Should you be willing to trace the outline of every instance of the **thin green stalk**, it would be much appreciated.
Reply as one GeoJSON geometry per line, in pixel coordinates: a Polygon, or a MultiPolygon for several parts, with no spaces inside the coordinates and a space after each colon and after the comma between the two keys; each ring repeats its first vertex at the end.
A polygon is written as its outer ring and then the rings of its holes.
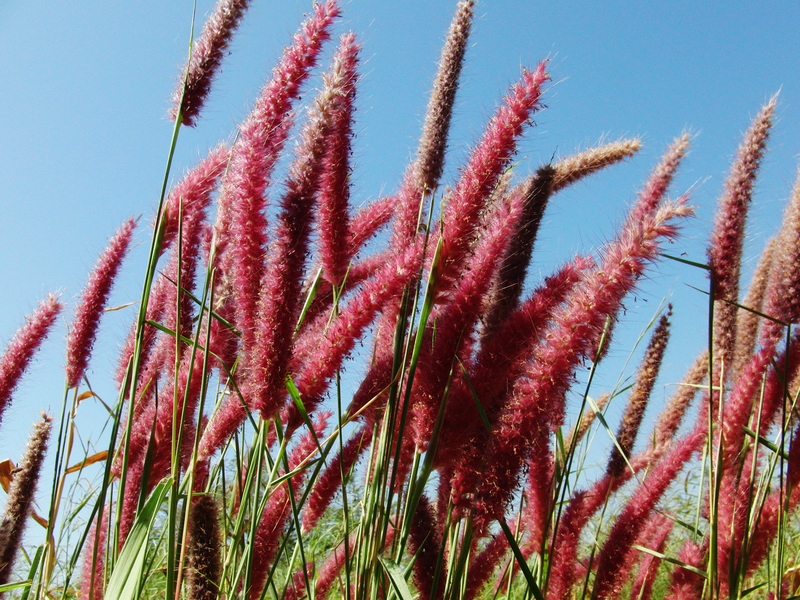
{"type": "MultiPolygon", "coordinates": [[[[729,596],[741,599],[742,585],[746,576],[747,564],[746,558],[749,554],[750,538],[750,530],[746,528],[739,546],[739,557],[734,562],[735,556],[731,552],[731,571],[729,575],[729,596]]],[[[754,512],[759,511],[758,502],[758,492],[755,481],[757,473],[758,453],[760,445],[759,436],[756,437],[752,451],[753,456],[748,481],[748,494],[747,507],[749,520],[751,520],[754,512]]],[[[762,377],[762,384],[756,413],[755,430],[758,433],[761,429],[765,382],[762,377]]],[[[732,538],[735,544],[736,540],[732,538]]]]}
{"type": "MultiPolygon", "coordinates": [[[[351,563],[349,542],[350,522],[350,516],[347,492],[347,480],[350,476],[344,472],[345,467],[341,459],[339,463],[340,477],[342,492],[343,518],[344,567],[345,573],[345,600],[351,600],[351,563]]],[[[337,413],[338,427],[340,433],[338,437],[339,456],[343,457],[344,446],[341,433],[342,429],[342,418],[343,414],[340,375],[337,370],[336,379],[337,413]]]]}
{"type": "MultiPolygon", "coordinates": [[[[719,585],[717,573],[718,555],[718,517],[717,513],[720,484],[719,468],[722,454],[721,448],[717,448],[715,461],[714,440],[714,419],[713,400],[715,391],[714,372],[714,315],[715,297],[713,285],[709,285],[708,326],[708,380],[707,439],[709,466],[709,530],[708,589],[712,600],[718,595],[719,585]]],[[[722,406],[721,398],[723,381],[720,377],[720,411],[722,406]]]]}
{"type": "Polygon", "coordinates": [[[66,388],[63,402],[54,472],[54,485],[52,489],[51,502],[45,540],[46,551],[43,566],[43,572],[38,593],[40,600],[45,595],[55,567],[56,554],[55,541],[53,535],[56,520],[57,520],[71,452],[74,439],[75,423],[75,418],[79,401],[78,389],[76,385],[72,390],[72,402],[68,420],[64,418],[70,389],[66,388]]]}
{"type": "Polygon", "coordinates": [[[419,462],[420,455],[415,453],[415,461],[412,467],[406,502],[402,521],[398,520],[402,525],[395,555],[395,561],[399,563],[403,555],[414,517],[428,481],[433,470],[434,460],[437,451],[441,429],[444,420],[445,410],[456,363],[457,356],[454,356],[432,432],[425,458],[420,469],[419,462]]]}
{"type": "MultiPolygon", "coordinates": [[[[119,497],[123,499],[127,482],[128,451],[133,419],[133,411],[138,390],[146,312],[165,230],[165,222],[163,218],[163,208],[166,197],[166,192],[174,154],[183,117],[179,109],[174,125],[157,209],[157,220],[152,238],[136,323],[135,341],[132,362],[126,429],[124,439],[121,445],[122,455],[122,465],[120,473],[119,497]]],[[[113,535],[115,542],[112,546],[112,556],[116,558],[121,512],[117,512],[113,535]]]]}
{"type": "MultiPolygon", "coordinates": [[[[554,481],[555,492],[553,497],[554,501],[555,517],[552,521],[552,533],[549,532],[549,519],[545,520],[541,543],[543,564],[542,565],[542,578],[539,582],[543,590],[547,590],[549,585],[551,563],[550,554],[547,549],[550,544],[549,539],[554,539],[558,531],[563,508],[567,503],[568,484],[576,449],[577,440],[573,439],[566,451],[566,459],[564,463],[562,478],[558,481],[554,481]]],[[[578,417],[576,422],[580,422],[586,405],[590,400],[589,394],[600,359],[606,345],[612,322],[607,318],[594,359],[591,364],[578,417]]],[[[598,417],[603,420],[602,414],[598,411],[598,417]]],[[[598,409],[597,405],[591,408],[598,409]]]]}
{"type": "MultiPolygon", "coordinates": [[[[253,557],[255,535],[263,512],[270,497],[269,490],[274,486],[278,468],[285,455],[288,438],[282,437],[277,457],[273,461],[269,453],[264,451],[266,447],[266,440],[269,424],[273,423],[279,433],[280,431],[280,424],[277,419],[273,421],[262,421],[259,431],[263,436],[263,440],[257,441],[258,446],[255,450],[259,455],[256,472],[255,485],[257,486],[261,479],[261,470],[264,458],[268,462],[269,474],[260,499],[254,506],[250,523],[248,545],[249,549],[245,557],[246,566],[244,575],[245,589],[249,591],[252,579],[253,557]]],[[[243,496],[240,508],[240,517],[245,514],[245,496],[243,496]]],[[[252,472],[249,467],[248,476],[252,472]]]]}
{"type": "MultiPolygon", "coordinates": [[[[307,571],[307,566],[302,538],[302,531],[299,519],[299,509],[296,502],[291,478],[287,478],[286,483],[292,512],[293,524],[297,533],[297,546],[300,556],[305,587],[309,598],[312,594],[311,584],[307,571]]],[[[276,427],[278,439],[282,446],[285,446],[285,439],[280,422],[276,419],[276,427]]],[[[283,462],[286,473],[290,473],[290,466],[288,460],[284,452],[283,458],[283,462]]],[[[310,431],[314,434],[313,426],[310,431]]]]}
{"type": "MultiPolygon", "coordinates": [[[[191,351],[193,356],[198,346],[197,341],[202,330],[203,316],[206,310],[206,302],[208,302],[208,318],[203,347],[204,348],[200,395],[197,409],[198,421],[203,415],[208,382],[208,369],[211,326],[211,306],[213,306],[213,288],[214,274],[213,270],[207,269],[202,301],[200,307],[197,331],[194,345],[191,351]]],[[[180,596],[180,591],[189,533],[189,524],[191,516],[191,500],[194,488],[194,477],[201,431],[199,421],[195,428],[192,454],[186,476],[182,486],[186,498],[183,523],[175,591],[176,596],[180,596]]],[[[190,369],[181,415],[181,432],[185,421],[186,407],[191,378],[191,371],[190,369]]],[[[178,457],[173,453],[173,462],[178,457]]],[[[208,265],[213,264],[210,256],[208,265]]]]}
{"type": "MultiPolygon", "coordinates": [[[[423,300],[412,352],[405,382],[403,399],[397,431],[401,439],[404,434],[406,418],[411,402],[411,394],[416,371],[424,337],[424,332],[433,309],[433,304],[436,294],[436,287],[438,283],[436,276],[439,261],[443,245],[444,238],[440,236],[435,249],[423,300]]],[[[390,481],[390,494],[386,509],[387,513],[391,512],[391,491],[395,486],[398,466],[402,448],[402,441],[398,439],[396,445],[390,481]]],[[[397,522],[399,522],[399,516],[400,506],[397,506],[397,522]]]]}
{"type": "Polygon", "coordinates": [[[429,600],[434,600],[439,587],[442,572],[445,562],[446,541],[450,533],[452,525],[452,499],[449,499],[445,521],[442,531],[442,541],[439,550],[432,580],[432,598],[429,600]]]}
{"type": "MultiPolygon", "coordinates": [[[[180,583],[180,578],[176,573],[177,512],[178,510],[180,478],[180,467],[179,450],[182,436],[183,416],[186,398],[184,394],[182,415],[177,415],[179,390],[179,382],[181,363],[181,329],[182,251],[183,228],[182,209],[182,201],[179,200],[178,215],[178,232],[176,242],[177,259],[178,267],[176,275],[175,324],[175,338],[173,374],[172,422],[171,432],[171,468],[172,486],[169,494],[168,507],[167,532],[166,600],[173,600],[180,591],[175,589],[180,583]]],[[[189,508],[184,504],[186,514],[190,512],[189,508]]],[[[187,381],[186,392],[188,393],[189,385],[187,381]]],[[[191,378],[191,366],[188,373],[191,378]]]]}
{"type": "MultiPolygon", "coordinates": [[[[781,587],[782,583],[782,575],[784,571],[785,518],[789,508],[790,497],[786,490],[785,467],[786,461],[782,459],[779,462],[779,485],[781,501],[780,503],[778,533],[777,566],[777,576],[776,597],[780,599],[782,591],[781,587]]],[[[786,431],[786,403],[782,397],[781,406],[781,425],[780,448],[780,456],[785,455],[786,431]]],[[[785,358],[784,372],[787,376],[783,379],[788,381],[789,367],[789,349],[791,342],[791,324],[786,325],[785,358]]]]}

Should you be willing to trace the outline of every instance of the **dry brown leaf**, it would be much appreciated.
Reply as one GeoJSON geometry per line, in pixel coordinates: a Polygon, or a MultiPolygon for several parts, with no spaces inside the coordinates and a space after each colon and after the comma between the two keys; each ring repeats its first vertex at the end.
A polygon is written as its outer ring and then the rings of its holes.
{"type": "Polygon", "coordinates": [[[112,307],[108,307],[104,309],[104,312],[111,312],[121,310],[135,304],[135,302],[130,302],[125,304],[117,306],[112,307]]]}
{"type": "Polygon", "coordinates": [[[86,458],[82,461],[68,468],[65,472],[65,474],[68,474],[76,472],[87,466],[106,460],[108,455],[108,451],[104,450],[86,458]]]}
{"type": "Polygon", "coordinates": [[[9,459],[4,459],[0,464],[0,484],[5,492],[8,493],[10,484],[13,478],[13,472],[16,468],[13,462],[9,459]]]}
{"type": "Polygon", "coordinates": [[[79,403],[88,398],[93,397],[97,397],[95,393],[91,391],[87,391],[82,393],[78,396],[77,401],[79,403]]]}

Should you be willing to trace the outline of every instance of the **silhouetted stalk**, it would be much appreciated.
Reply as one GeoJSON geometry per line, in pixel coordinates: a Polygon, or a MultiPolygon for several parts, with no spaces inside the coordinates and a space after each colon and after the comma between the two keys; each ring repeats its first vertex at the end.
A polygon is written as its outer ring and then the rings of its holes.
{"type": "Polygon", "coordinates": [[[635,384],[630,393],[621,422],[617,431],[615,445],[612,449],[605,472],[612,477],[618,477],[625,468],[632,450],[660,368],[669,338],[669,319],[671,312],[671,305],[666,315],[662,316],[647,348],[646,353],[638,372],[635,384]]]}
{"type": "Polygon", "coordinates": [[[24,454],[14,474],[9,489],[3,516],[0,522],[0,585],[9,583],[25,527],[28,521],[42,464],[44,460],[51,429],[52,417],[42,414],[42,420],[35,425],[24,454]]]}
{"type": "Polygon", "coordinates": [[[194,497],[187,509],[192,514],[188,521],[187,574],[186,578],[187,596],[190,600],[213,600],[218,598],[222,564],[221,557],[221,546],[222,542],[219,521],[219,510],[213,497],[207,494],[201,494],[194,497]]]}

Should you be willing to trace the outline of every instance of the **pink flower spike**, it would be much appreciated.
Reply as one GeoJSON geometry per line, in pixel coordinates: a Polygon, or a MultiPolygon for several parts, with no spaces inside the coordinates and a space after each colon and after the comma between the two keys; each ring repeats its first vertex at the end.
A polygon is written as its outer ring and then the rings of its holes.
{"type": "Polygon", "coordinates": [[[790,323],[797,323],[800,319],[800,170],[788,204],[784,212],[781,230],[776,241],[772,259],[773,267],[770,274],[770,278],[766,301],[766,314],[790,323]]]}
{"type": "Polygon", "coordinates": [[[474,0],[462,0],[458,4],[449,28],[439,61],[439,65],[430,97],[417,153],[417,158],[413,166],[413,177],[416,189],[420,192],[436,189],[444,167],[444,157],[459,78],[463,65],[474,14],[474,0]]]}
{"type": "MultiPolygon", "coordinates": [[[[478,598],[480,592],[494,571],[500,560],[507,554],[509,547],[508,540],[505,535],[500,534],[493,537],[479,554],[473,558],[468,570],[466,586],[466,591],[463,598],[469,599],[478,598]]],[[[501,585],[498,581],[496,588],[501,585]]]]}
{"type": "Polygon", "coordinates": [[[356,42],[354,34],[348,33],[342,37],[339,50],[334,58],[332,72],[325,77],[325,87],[339,91],[341,98],[331,113],[330,134],[320,180],[318,211],[319,243],[324,276],[334,285],[338,285],[343,278],[352,255],[352,249],[348,244],[348,212],[350,165],[349,157],[351,149],[353,103],[355,97],[359,46],[356,42]]]}
{"type": "MultiPolygon", "coordinates": [[[[617,312],[624,297],[635,285],[647,264],[658,257],[659,241],[675,235],[674,219],[688,216],[693,211],[682,201],[665,203],[653,215],[649,215],[636,222],[628,222],[616,241],[609,245],[599,268],[585,277],[565,306],[554,317],[554,324],[525,366],[524,376],[517,379],[510,399],[495,423],[492,442],[485,453],[485,467],[480,479],[476,501],[476,531],[483,531],[489,520],[497,518],[504,506],[504,499],[515,487],[524,457],[517,453],[517,448],[524,447],[531,456],[533,473],[542,479],[536,490],[538,494],[548,494],[552,464],[550,437],[552,432],[563,425],[565,406],[565,394],[571,381],[571,376],[582,357],[590,358],[597,331],[602,328],[607,316],[612,316],[617,312]]],[[[546,506],[547,500],[542,496],[540,506],[546,506]]]]}
{"type": "Polygon", "coordinates": [[[645,215],[653,213],[666,193],[682,160],[688,151],[690,139],[688,134],[683,134],[670,145],[658,164],[652,172],[648,180],[639,194],[636,203],[627,218],[626,223],[637,222],[645,215]]]}
{"type": "MultiPolygon", "coordinates": [[[[702,597],[704,586],[707,580],[696,573],[676,564],[672,572],[670,586],[668,590],[668,596],[677,600],[695,600],[702,597]]],[[[707,558],[700,544],[688,539],[684,544],[678,556],[680,562],[702,570],[707,558]]]]}
{"type": "MultiPolygon", "coordinates": [[[[772,270],[778,268],[776,263],[780,262],[779,253],[779,239],[777,236],[770,239],[761,254],[746,294],[741,305],[763,314],[766,294],[772,278],[778,273],[772,270]]],[[[749,310],[739,310],[737,315],[736,328],[736,340],[732,370],[734,381],[738,378],[752,355],[758,339],[759,326],[762,320],[759,315],[749,310]]],[[[783,227],[787,227],[788,215],[784,215],[783,227]]],[[[797,194],[800,201],[800,188],[797,188],[797,194]]],[[[800,233],[800,227],[796,230],[800,233]]]]}
{"type": "Polygon", "coordinates": [[[422,598],[439,597],[438,590],[443,589],[443,582],[440,578],[437,590],[433,590],[433,582],[439,558],[441,543],[440,526],[427,495],[421,494],[409,533],[408,548],[411,555],[415,557],[413,566],[414,570],[414,583],[422,598]]]}
{"type": "Polygon", "coordinates": [[[222,271],[232,280],[236,310],[236,324],[241,331],[243,348],[250,347],[253,343],[257,303],[263,278],[266,243],[266,222],[264,193],[269,183],[272,171],[285,142],[290,122],[291,103],[299,96],[301,86],[316,63],[323,42],[329,38],[329,29],[339,10],[335,1],[317,5],[294,38],[292,45],[286,48],[279,64],[274,68],[271,80],[266,84],[251,114],[240,127],[238,139],[233,148],[229,167],[222,184],[216,232],[222,271]]]}
{"type": "Polygon", "coordinates": [[[177,87],[172,96],[172,106],[168,115],[174,121],[180,113],[183,125],[194,126],[208,94],[212,83],[230,41],[249,4],[249,0],[219,0],[212,15],[207,20],[201,34],[193,43],[190,57],[184,68],[177,87]]]}
{"type": "MultiPolygon", "coordinates": [[[[517,375],[515,368],[540,340],[554,311],[564,300],[584,275],[584,271],[594,266],[592,262],[582,257],[577,257],[555,274],[545,280],[544,284],[514,312],[506,320],[496,333],[484,339],[470,370],[471,381],[491,423],[496,418],[502,406],[505,389],[495,384],[499,373],[503,377],[513,378],[517,375]]],[[[458,474],[453,483],[455,493],[454,502],[459,503],[462,492],[471,492],[475,476],[483,458],[481,444],[474,444],[475,439],[488,440],[488,435],[482,423],[469,389],[461,388],[460,393],[468,395],[465,402],[448,401],[445,418],[444,441],[440,446],[437,461],[456,466],[458,474]],[[468,458],[464,457],[463,452],[467,452],[468,458]]]]}
{"type": "Polygon", "coordinates": [[[397,298],[406,283],[418,273],[423,251],[421,242],[410,246],[381,268],[373,278],[363,283],[359,290],[331,323],[315,349],[308,357],[302,369],[295,379],[295,383],[304,400],[318,398],[326,389],[331,378],[354,347],[368,325],[374,320],[377,313],[391,300],[397,298]]]}
{"type": "Polygon", "coordinates": [[[206,158],[184,176],[184,178],[171,189],[163,207],[162,216],[164,231],[160,249],[161,254],[166,252],[177,235],[179,227],[179,217],[185,220],[192,215],[205,212],[210,203],[212,193],[216,186],[218,179],[229,162],[230,150],[226,145],[221,144],[210,151],[206,158]]]}
{"type": "Polygon", "coordinates": [[[44,340],[63,306],[54,295],[50,295],[40,303],[39,307],[27,318],[25,323],[16,333],[0,357],[0,420],[10,401],[11,395],[38,348],[44,340]]]}
{"type": "Polygon", "coordinates": [[[126,254],[136,222],[132,217],[123,224],[111,240],[109,245],[98,260],[86,286],[67,339],[66,358],[66,377],[68,387],[73,388],[77,386],[86,369],[99,324],[100,319],[122,260],[126,254]]]}
{"type": "Polygon", "coordinates": [[[379,199],[360,209],[350,220],[348,244],[348,252],[351,257],[355,256],[370,239],[392,218],[395,201],[394,196],[388,196],[379,199]]]}
{"type": "MultiPolygon", "coordinates": [[[[558,600],[564,600],[571,597],[571,591],[577,579],[576,566],[581,533],[589,520],[607,501],[614,480],[607,475],[589,490],[581,490],[573,493],[556,530],[550,558],[553,565],[548,586],[548,597],[558,600]]],[[[536,524],[535,536],[540,537],[542,528],[541,524],[536,524]]],[[[540,538],[536,543],[536,547],[540,548],[542,543],[540,538]]],[[[540,515],[535,515],[540,520],[540,515]]]]}
{"type": "Polygon", "coordinates": [[[403,441],[406,451],[401,457],[401,469],[415,444],[419,451],[425,450],[436,420],[436,416],[455,356],[460,355],[464,360],[470,356],[465,350],[465,340],[469,339],[480,317],[481,300],[491,285],[493,276],[507,251],[514,249],[509,246],[509,240],[513,240],[525,212],[527,197],[520,193],[514,195],[509,202],[498,205],[493,213],[476,246],[468,268],[449,298],[449,302],[439,306],[431,319],[437,323],[434,336],[432,328],[425,331],[420,360],[426,366],[415,379],[408,426],[412,435],[405,435],[403,441]]]}
{"type": "Polygon", "coordinates": [[[493,117],[472,155],[455,188],[447,200],[443,218],[443,244],[441,258],[441,282],[438,292],[442,294],[447,291],[462,267],[460,263],[468,249],[477,224],[480,211],[503,171],[508,165],[516,148],[516,142],[532,115],[539,107],[542,86],[549,78],[543,61],[534,71],[523,71],[522,80],[514,85],[493,117]]]}
{"type": "Polygon", "coordinates": [[[598,556],[593,598],[619,598],[620,589],[629,572],[625,559],[631,550],[631,545],[642,530],[648,518],[663,494],[689,459],[701,448],[705,435],[701,430],[689,434],[653,467],[644,482],[638,486],[633,496],[615,522],[598,556]]]}
{"type": "Polygon", "coordinates": [[[676,390],[672,395],[658,418],[653,435],[654,445],[658,448],[663,448],[670,444],[678,431],[682,421],[692,401],[697,394],[698,388],[708,374],[708,351],[704,350],[695,360],[693,364],[684,375],[676,390]]]}
{"type": "Polygon", "coordinates": [[[343,74],[342,64],[352,60],[357,49],[354,43],[354,37],[346,37],[334,62],[333,71],[325,77],[325,84],[309,111],[309,118],[303,130],[295,159],[290,167],[274,242],[271,245],[265,277],[260,287],[253,347],[245,347],[243,366],[245,397],[248,405],[261,411],[262,417],[268,419],[279,411],[285,397],[285,376],[291,358],[294,327],[300,312],[300,298],[310,235],[312,230],[313,202],[320,183],[320,177],[330,140],[337,136],[338,117],[346,108],[350,78],[343,74]]]}
{"type": "MultiPolygon", "coordinates": [[[[715,380],[723,369],[730,373],[735,345],[737,307],[724,301],[739,302],[739,278],[746,217],[751,201],[752,191],[771,127],[778,96],[774,96],[760,111],[745,134],[719,200],[715,223],[708,250],[711,284],[715,299],[713,354],[715,380]]],[[[720,381],[715,381],[713,385],[719,385],[720,381]]]]}

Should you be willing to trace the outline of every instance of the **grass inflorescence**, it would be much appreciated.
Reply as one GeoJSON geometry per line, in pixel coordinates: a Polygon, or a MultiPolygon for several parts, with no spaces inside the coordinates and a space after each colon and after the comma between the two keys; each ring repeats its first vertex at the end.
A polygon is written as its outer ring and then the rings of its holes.
{"type": "MultiPolygon", "coordinates": [[[[593,257],[576,255],[534,287],[527,276],[547,204],[569,185],[636,154],[640,140],[620,140],[543,165],[524,178],[513,163],[517,147],[548,95],[548,62],[523,70],[497,107],[453,183],[442,182],[452,113],[473,20],[473,0],[459,1],[445,41],[417,151],[396,192],[354,211],[350,206],[350,180],[360,48],[356,34],[343,33],[314,100],[302,111],[297,104],[334,32],[340,8],[335,0],[314,4],[231,143],[219,145],[169,190],[170,163],[183,126],[202,126],[202,106],[248,3],[221,0],[193,47],[173,100],[174,130],[137,315],[122,349],[116,376],[118,391],[99,452],[76,453],[76,417],[83,401],[95,397],[85,373],[107,298],[134,231],[135,220],[125,221],[98,262],[69,327],[63,409],[53,428],[55,467],[44,516],[33,510],[32,499],[50,431],[51,416],[38,423],[19,468],[8,462],[0,475],[9,492],[2,530],[1,588],[26,598],[302,599],[645,598],[792,597],[798,589],[796,514],[800,496],[800,426],[795,412],[800,368],[797,291],[800,287],[800,182],[792,194],[781,229],[766,249],[746,294],[740,278],[743,239],[753,188],[771,127],[777,98],[768,101],[746,133],[720,199],[705,264],[667,257],[708,274],[708,348],[690,364],[648,437],[644,428],[677,307],[662,308],[641,338],[646,349],[633,383],[595,396],[593,377],[625,316],[623,304],[693,213],[688,194],[668,195],[691,139],[681,134],[655,166],[616,233],[593,257]],[[28,554],[18,547],[29,514],[45,528],[45,542],[28,554]],[[363,376],[348,393],[341,372],[351,356],[363,362],[363,376]],[[76,473],[98,468],[97,486],[87,491],[75,485],[76,473]],[[608,457],[596,459],[596,437],[612,440],[608,457]],[[611,403],[626,407],[618,425],[604,409],[611,403]]],[[[51,295],[31,316],[0,357],[0,419],[34,353],[63,306],[51,295]]]]}

